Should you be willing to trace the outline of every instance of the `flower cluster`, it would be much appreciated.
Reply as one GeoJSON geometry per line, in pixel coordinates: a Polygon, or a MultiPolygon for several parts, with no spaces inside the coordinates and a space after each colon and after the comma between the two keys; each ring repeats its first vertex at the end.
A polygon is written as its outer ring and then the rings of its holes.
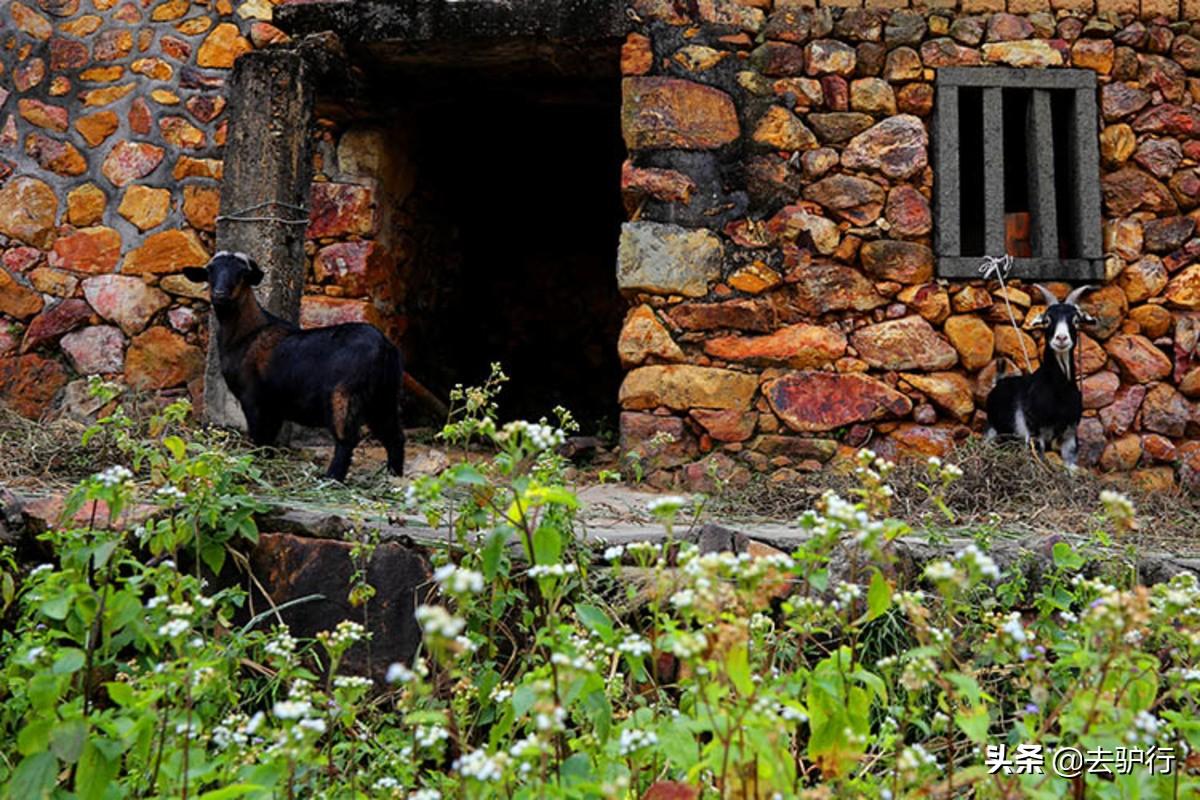
{"type": "Polygon", "coordinates": [[[453,594],[481,593],[484,588],[484,578],[482,574],[476,571],[460,567],[451,563],[439,567],[434,573],[434,580],[441,586],[443,590],[453,594]]]}
{"type": "Polygon", "coordinates": [[[546,424],[544,420],[538,423],[532,423],[522,420],[517,420],[504,425],[495,437],[498,442],[502,444],[510,442],[528,442],[535,451],[542,451],[557,447],[564,443],[566,437],[564,431],[546,424]]]}
{"type": "Polygon", "coordinates": [[[130,470],[123,466],[119,465],[114,465],[95,475],[94,478],[98,483],[107,488],[113,488],[121,486],[132,480],[133,474],[130,470]]]}
{"type": "Polygon", "coordinates": [[[509,759],[508,754],[502,752],[489,755],[484,749],[477,749],[460,756],[453,764],[453,769],[460,773],[464,778],[471,778],[481,782],[499,782],[502,778],[509,759]]]}
{"type": "Polygon", "coordinates": [[[554,564],[540,564],[529,567],[527,574],[532,578],[538,578],[549,577],[558,578],[577,573],[578,569],[577,565],[572,563],[565,564],[561,563],[554,564]]]}
{"type": "Polygon", "coordinates": [[[444,606],[422,604],[415,609],[415,618],[427,636],[453,639],[463,632],[466,624],[464,620],[450,614],[444,606]]]}
{"type": "Polygon", "coordinates": [[[618,752],[623,756],[627,756],[637,751],[654,745],[658,743],[658,738],[655,732],[633,728],[622,730],[618,740],[618,752]]]}

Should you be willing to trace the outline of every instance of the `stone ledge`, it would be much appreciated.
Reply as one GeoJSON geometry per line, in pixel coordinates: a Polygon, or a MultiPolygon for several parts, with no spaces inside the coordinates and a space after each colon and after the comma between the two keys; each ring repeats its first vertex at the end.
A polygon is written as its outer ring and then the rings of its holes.
{"type": "Polygon", "coordinates": [[[623,37],[629,26],[624,0],[519,0],[515,2],[432,2],[425,0],[332,0],[325,2],[283,4],[275,10],[277,25],[293,35],[333,30],[348,41],[371,42],[417,42],[443,40],[538,38],[556,41],[596,41],[623,37]]]}

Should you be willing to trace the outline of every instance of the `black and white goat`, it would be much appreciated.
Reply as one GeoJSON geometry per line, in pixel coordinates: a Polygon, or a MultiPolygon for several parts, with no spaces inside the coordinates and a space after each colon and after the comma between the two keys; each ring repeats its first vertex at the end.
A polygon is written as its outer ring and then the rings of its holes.
{"type": "Polygon", "coordinates": [[[1056,440],[1061,442],[1060,453],[1065,464],[1074,467],[1076,455],[1076,428],[1082,415],[1082,396],[1076,380],[1074,357],[1080,324],[1094,324],[1096,320],[1078,307],[1077,300],[1094,286],[1083,286],[1075,289],[1061,302],[1045,288],[1038,285],[1048,307],[1031,323],[1045,330],[1046,342],[1040,366],[1033,374],[1007,377],[997,382],[987,399],[988,440],[1000,435],[1017,436],[1042,452],[1056,440]]]}

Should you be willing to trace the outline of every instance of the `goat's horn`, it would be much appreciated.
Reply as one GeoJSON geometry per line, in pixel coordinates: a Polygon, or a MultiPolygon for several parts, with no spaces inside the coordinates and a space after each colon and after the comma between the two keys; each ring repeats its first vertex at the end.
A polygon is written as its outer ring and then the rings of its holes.
{"type": "Polygon", "coordinates": [[[1056,296],[1045,287],[1040,284],[1034,284],[1041,292],[1047,306],[1052,306],[1060,303],[1056,296]]]}
{"type": "Polygon", "coordinates": [[[1095,288],[1097,288],[1091,285],[1085,285],[1073,289],[1068,295],[1064,301],[1064,303],[1078,306],[1078,301],[1082,294],[1095,288]]]}

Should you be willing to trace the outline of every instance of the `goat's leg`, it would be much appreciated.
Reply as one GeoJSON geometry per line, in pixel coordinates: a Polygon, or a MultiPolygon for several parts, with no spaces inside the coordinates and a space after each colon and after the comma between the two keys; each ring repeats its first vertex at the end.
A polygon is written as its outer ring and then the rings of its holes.
{"type": "Polygon", "coordinates": [[[330,394],[329,414],[330,428],[335,440],[335,449],[326,476],[339,481],[344,481],[350,465],[354,449],[359,442],[362,423],[362,406],[359,395],[346,385],[338,385],[330,394]]]}
{"type": "Polygon", "coordinates": [[[247,432],[254,444],[261,447],[270,446],[275,443],[282,425],[282,419],[275,415],[264,411],[257,403],[245,403],[243,408],[247,423],[247,432]]]}
{"type": "Polygon", "coordinates": [[[396,475],[403,475],[405,456],[405,433],[401,421],[396,415],[394,411],[386,411],[380,410],[367,422],[371,431],[381,442],[387,451],[387,462],[389,471],[396,475]]]}
{"type": "Polygon", "coordinates": [[[356,430],[353,435],[336,439],[334,451],[332,458],[326,473],[326,477],[342,482],[345,480],[352,460],[353,452],[359,441],[358,434],[356,430]]]}
{"type": "Polygon", "coordinates": [[[1068,469],[1076,469],[1077,445],[1076,431],[1074,427],[1069,427],[1063,435],[1060,451],[1061,456],[1068,469]]]}

